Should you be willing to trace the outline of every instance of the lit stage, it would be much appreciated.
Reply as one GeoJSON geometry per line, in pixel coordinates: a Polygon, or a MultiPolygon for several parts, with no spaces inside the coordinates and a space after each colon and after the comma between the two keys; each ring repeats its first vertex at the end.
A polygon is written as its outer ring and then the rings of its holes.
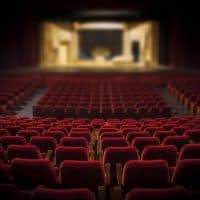
{"type": "Polygon", "coordinates": [[[68,23],[59,23],[45,22],[41,24],[40,47],[40,68],[43,69],[59,71],[68,71],[72,70],[76,71],[80,70],[115,71],[142,71],[155,70],[158,66],[158,24],[153,21],[149,21],[138,23],[114,22],[90,22],[82,23],[78,22],[68,23]]]}

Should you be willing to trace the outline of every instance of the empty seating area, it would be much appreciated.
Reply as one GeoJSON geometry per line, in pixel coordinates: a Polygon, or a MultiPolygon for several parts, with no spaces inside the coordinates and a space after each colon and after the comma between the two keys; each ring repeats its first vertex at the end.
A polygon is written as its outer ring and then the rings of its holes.
{"type": "Polygon", "coordinates": [[[170,1],[122,0],[113,1],[103,0],[75,0],[70,1],[64,0],[26,1],[19,0],[1,2],[0,61],[0,200],[200,200],[200,61],[199,57],[200,47],[199,6],[192,1],[175,2],[170,1]]]}
{"type": "Polygon", "coordinates": [[[171,95],[175,97],[180,104],[183,104],[185,108],[190,110],[190,113],[195,115],[198,116],[200,115],[200,101],[199,96],[200,88],[198,83],[199,79],[199,78],[195,76],[191,78],[185,77],[184,77],[179,80],[171,82],[168,83],[167,88],[171,95]]]}
{"type": "Polygon", "coordinates": [[[0,87],[0,114],[9,114],[9,112],[13,112],[15,110],[23,103],[29,98],[33,95],[34,91],[39,87],[41,83],[40,82],[36,77],[32,78],[32,76],[22,76],[24,75],[15,76],[11,75],[11,76],[0,77],[1,86],[0,87]]]}
{"type": "Polygon", "coordinates": [[[112,118],[117,118],[121,119],[126,118],[134,118],[138,119],[146,117],[169,117],[171,113],[170,105],[169,107],[161,95],[157,92],[155,88],[160,86],[161,82],[158,76],[141,76],[141,79],[136,76],[106,77],[80,77],[76,78],[64,77],[55,77],[47,78],[48,91],[40,98],[33,107],[33,116],[54,117],[61,119],[66,117],[79,118],[83,118],[85,117],[90,119],[97,118],[101,118],[105,119],[112,118]]]}
{"type": "Polygon", "coordinates": [[[0,116],[0,134],[0,191],[8,199],[10,194],[7,191],[13,190],[16,194],[16,198],[23,199],[57,199],[55,198],[64,199],[64,195],[69,195],[69,199],[138,199],[155,199],[169,191],[169,199],[198,199],[200,187],[199,182],[200,175],[199,171],[200,165],[200,145],[198,140],[194,140],[195,133],[199,135],[197,127],[200,125],[200,119],[192,116],[183,116],[135,119],[131,118],[110,118],[106,120],[101,118],[68,118],[58,119],[54,117],[28,117],[0,116]],[[188,134],[189,131],[196,131],[193,135],[188,134]],[[191,123],[195,124],[193,127],[189,126],[191,123]],[[141,197],[136,196],[142,193],[141,197]]]}
{"type": "Polygon", "coordinates": [[[0,98],[1,105],[0,126],[0,198],[7,199],[14,199],[33,200],[66,200],[143,200],[178,199],[200,200],[200,118],[198,118],[198,107],[196,103],[198,98],[198,87],[195,83],[197,79],[180,77],[174,82],[172,77],[167,77],[163,75],[114,75],[98,75],[70,75],[45,74],[41,76],[36,75],[1,78],[2,82],[0,98]],[[48,88],[42,94],[36,98],[35,104],[30,105],[33,113],[32,117],[17,115],[11,113],[18,109],[42,87],[48,88]],[[177,115],[173,113],[174,107],[160,91],[161,87],[169,97],[174,99],[175,105],[181,105],[192,111],[190,115],[177,115]]]}

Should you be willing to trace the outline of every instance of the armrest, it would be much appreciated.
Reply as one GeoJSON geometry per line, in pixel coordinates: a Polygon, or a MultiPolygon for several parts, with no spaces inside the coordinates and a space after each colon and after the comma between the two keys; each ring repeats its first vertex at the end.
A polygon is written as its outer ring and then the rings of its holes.
{"type": "Polygon", "coordinates": [[[123,173],[122,164],[121,163],[117,163],[116,165],[116,169],[118,184],[121,185],[122,183],[122,171],[123,173]]]}
{"type": "Polygon", "coordinates": [[[99,186],[98,189],[97,200],[106,200],[105,186],[99,186]]]}
{"type": "Polygon", "coordinates": [[[113,188],[111,188],[110,192],[110,196],[111,198],[109,199],[114,200],[123,200],[123,196],[122,187],[120,186],[116,186],[113,188]]]}
{"type": "Polygon", "coordinates": [[[103,152],[101,151],[99,152],[98,153],[98,160],[102,162],[103,156],[103,152]]]}
{"type": "Polygon", "coordinates": [[[48,150],[46,156],[45,155],[45,160],[48,160],[49,161],[53,152],[52,150],[48,150]]]}
{"type": "Polygon", "coordinates": [[[105,163],[105,167],[104,165],[106,176],[106,185],[109,186],[111,181],[111,176],[110,163],[105,163]]]}
{"type": "Polygon", "coordinates": [[[101,162],[103,154],[103,153],[101,149],[99,141],[98,140],[97,147],[97,152],[98,158],[101,162]]]}
{"type": "Polygon", "coordinates": [[[94,154],[95,156],[94,150],[89,150],[89,154],[90,160],[94,160],[94,154]]]}
{"type": "Polygon", "coordinates": [[[56,156],[54,154],[53,162],[52,162],[54,166],[58,166],[56,164],[56,156]]]}
{"type": "Polygon", "coordinates": [[[93,150],[94,143],[90,142],[92,143],[89,143],[88,147],[90,152],[92,150],[93,150]]]}

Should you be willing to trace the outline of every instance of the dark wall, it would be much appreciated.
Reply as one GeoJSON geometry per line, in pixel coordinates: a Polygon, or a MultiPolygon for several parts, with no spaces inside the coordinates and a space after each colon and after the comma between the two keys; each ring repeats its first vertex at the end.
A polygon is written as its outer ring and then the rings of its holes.
{"type": "Polygon", "coordinates": [[[159,20],[159,64],[164,65],[168,65],[169,63],[169,32],[168,34],[169,27],[169,23],[168,18],[163,18],[159,20]]]}
{"type": "MultiPolygon", "coordinates": [[[[200,68],[200,61],[199,57],[200,47],[200,32],[199,25],[198,16],[192,15],[183,15],[177,16],[169,14],[165,14],[165,19],[162,18],[160,21],[160,43],[159,56],[160,64],[164,64],[176,68],[186,67],[191,68],[200,68]]],[[[35,13],[34,17],[30,17],[27,13],[20,17],[16,13],[15,17],[11,17],[7,19],[1,17],[0,22],[1,26],[0,37],[0,68],[10,68],[33,67],[37,66],[38,62],[38,53],[39,48],[38,43],[38,29],[40,20],[35,13]]]]}
{"type": "Polygon", "coordinates": [[[37,62],[37,30],[38,32],[37,25],[38,27],[37,20],[33,17],[14,17],[6,20],[2,20],[1,22],[0,43],[0,68],[19,68],[29,66],[27,67],[32,67],[36,66],[37,62]]]}
{"type": "Polygon", "coordinates": [[[169,62],[170,66],[177,68],[182,68],[180,67],[187,68],[200,68],[200,61],[199,57],[200,49],[200,31],[198,27],[199,25],[198,18],[194,16],[189,16],[181,17],[175,16],[170,18],[169,37],[169,62]]]}

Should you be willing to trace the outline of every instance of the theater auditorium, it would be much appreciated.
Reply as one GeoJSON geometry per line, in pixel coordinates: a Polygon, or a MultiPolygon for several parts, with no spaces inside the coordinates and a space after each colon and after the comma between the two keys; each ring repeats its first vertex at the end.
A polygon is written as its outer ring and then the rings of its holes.
{"type": "Polygon", "coordinates": [[[0,58],[0,200],[200,200],[200,61],[199,57],[200,49],[200,36],[198,12],[193,1],[179,3],[174,1],[140,0],[120,0],[116,1],[106,0],[99,0],[71,1],[61,0],[25,1],[19,0],[14,2],[10,1],[1,5],[0,58]]]}

